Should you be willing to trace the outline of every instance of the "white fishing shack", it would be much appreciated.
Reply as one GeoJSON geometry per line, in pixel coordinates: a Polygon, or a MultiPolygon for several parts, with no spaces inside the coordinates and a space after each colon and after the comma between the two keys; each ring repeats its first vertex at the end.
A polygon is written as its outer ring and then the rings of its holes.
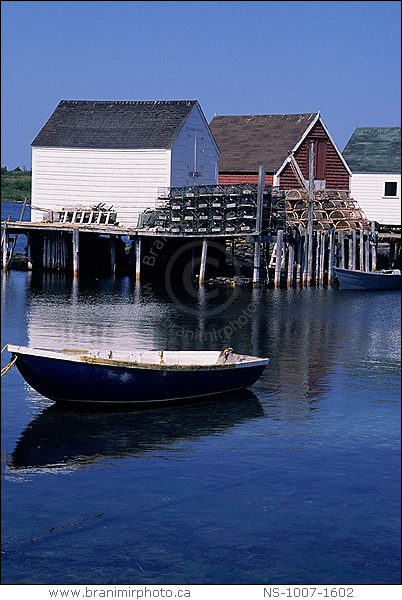
{"type": "Polygon", "coordinates": [[[161,189],[170,187],[213,184],[218,181],[219,150],[198,101],[88,101],[62,100],[32,143],[32,222],[45,222],[54,212],[78,209],[88,209],[101,206],[107,209],[113,207],[119,226],[136,228],[139,215],[146,209],[155,207],[161,189]]]}

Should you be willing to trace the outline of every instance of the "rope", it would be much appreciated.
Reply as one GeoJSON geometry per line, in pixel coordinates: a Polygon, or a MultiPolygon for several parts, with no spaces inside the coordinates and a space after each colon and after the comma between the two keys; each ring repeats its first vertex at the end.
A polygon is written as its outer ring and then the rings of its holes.
{"type": "MultiPolygon", "coordinates": [[[[6,366],[1,369],[1,376],[2,376],[7,373],[8,370],[13,366],[16,361],[18,357],[16,355],[6,366]]],[[[7,344],[2,348],[1,353],[2,354],[4,350],[8,347],[9,344],[7,344]]]]}
{"type": "Polygon", "coordinates": [[[2,376],[7,373],[8,370],[13,366],[16,361],[18,357],[16,356],[14,356],[14,357],[5,367],[1,369],[1,376],[2,376]]]}

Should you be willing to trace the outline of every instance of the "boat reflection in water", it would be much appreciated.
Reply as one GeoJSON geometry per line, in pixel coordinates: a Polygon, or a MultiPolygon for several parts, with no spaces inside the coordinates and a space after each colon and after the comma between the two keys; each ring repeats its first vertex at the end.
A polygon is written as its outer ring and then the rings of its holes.
{"type": "Polygon", "coordinates": [[[7,470],[9,474],[16,471],[55,470],[67,471],[86,468],[114,459],[119,459],[154,451],[162,451],[175,444],[185,441],[193,441],[202,436],[217,435],[230,428],[263,416],[264,412],[260,403],[252,392],[246,391],[226,401],[222,401],[183,407],[136,412],[121,411],[117,412],[84,412],[70,411],[55,404],[47,408],[34,419],[22,433],[13,452],[7,461],[7,470]]]}

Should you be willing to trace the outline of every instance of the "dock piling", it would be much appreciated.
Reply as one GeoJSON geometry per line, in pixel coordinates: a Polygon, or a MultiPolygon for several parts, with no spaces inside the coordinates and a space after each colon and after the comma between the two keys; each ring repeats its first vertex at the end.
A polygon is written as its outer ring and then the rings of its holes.
{"type": "Polygon", "coordinates": [[[73,253],[73,273],[74,277],[78,276],[79,272],[79,231],[78,229],[74,229],[72,233],[73,253]]]}
{"type": "Polygon", "coordinates": [[[135,270],[135,278],[138,283],[140,281],[141,267],[141,237],[137,236],[135,240],[135,259],[136,263],[135,270]]]}
{"type": "Polygon", "coordinates": [[[206,265],[208,240],[204,237],[202,241],[202,249],[201,260],[199,278],[199,285],[204,285],[205,275],[206,265]]]}

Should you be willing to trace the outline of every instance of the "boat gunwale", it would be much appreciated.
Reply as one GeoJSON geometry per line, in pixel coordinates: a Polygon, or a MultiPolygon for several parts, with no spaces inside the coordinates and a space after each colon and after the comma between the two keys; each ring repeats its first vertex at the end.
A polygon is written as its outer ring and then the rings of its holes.
{"type": "Polygon", "coordinates": [[[390,270],[390,269],[383,271],[363,271],[355,269],[349,269],[338,267],[334,267],[335,273],[338,271],[341,273],[355,274],[371,276],[382,276],[393,277],[397,278],[397,277],[401,278],[401,272],[395,272],[396,270],[390,270]]]}
{"type": "MultiPolygon", "coordinates": [[[[26,347],[8,344],[8,350],[13,355],[22,355],[74,363],[87,365],[144,370],[173,371],[197,371],[226,370],[251,367],[265,366],[270,362],[270,358],[250,357],[250,360],[244,360],[241,362],[206,364],[188,364],[184,365],[159,363],[144,363],[136,361],[126,361],[110,358],[106,358],[87,356],[77,353],[90,352],[87,350],[76,350],[72,349],[66,350],[52,350],[26,347]]],[[[246,356],[236,354],[233,356],[246,356]]]]}

